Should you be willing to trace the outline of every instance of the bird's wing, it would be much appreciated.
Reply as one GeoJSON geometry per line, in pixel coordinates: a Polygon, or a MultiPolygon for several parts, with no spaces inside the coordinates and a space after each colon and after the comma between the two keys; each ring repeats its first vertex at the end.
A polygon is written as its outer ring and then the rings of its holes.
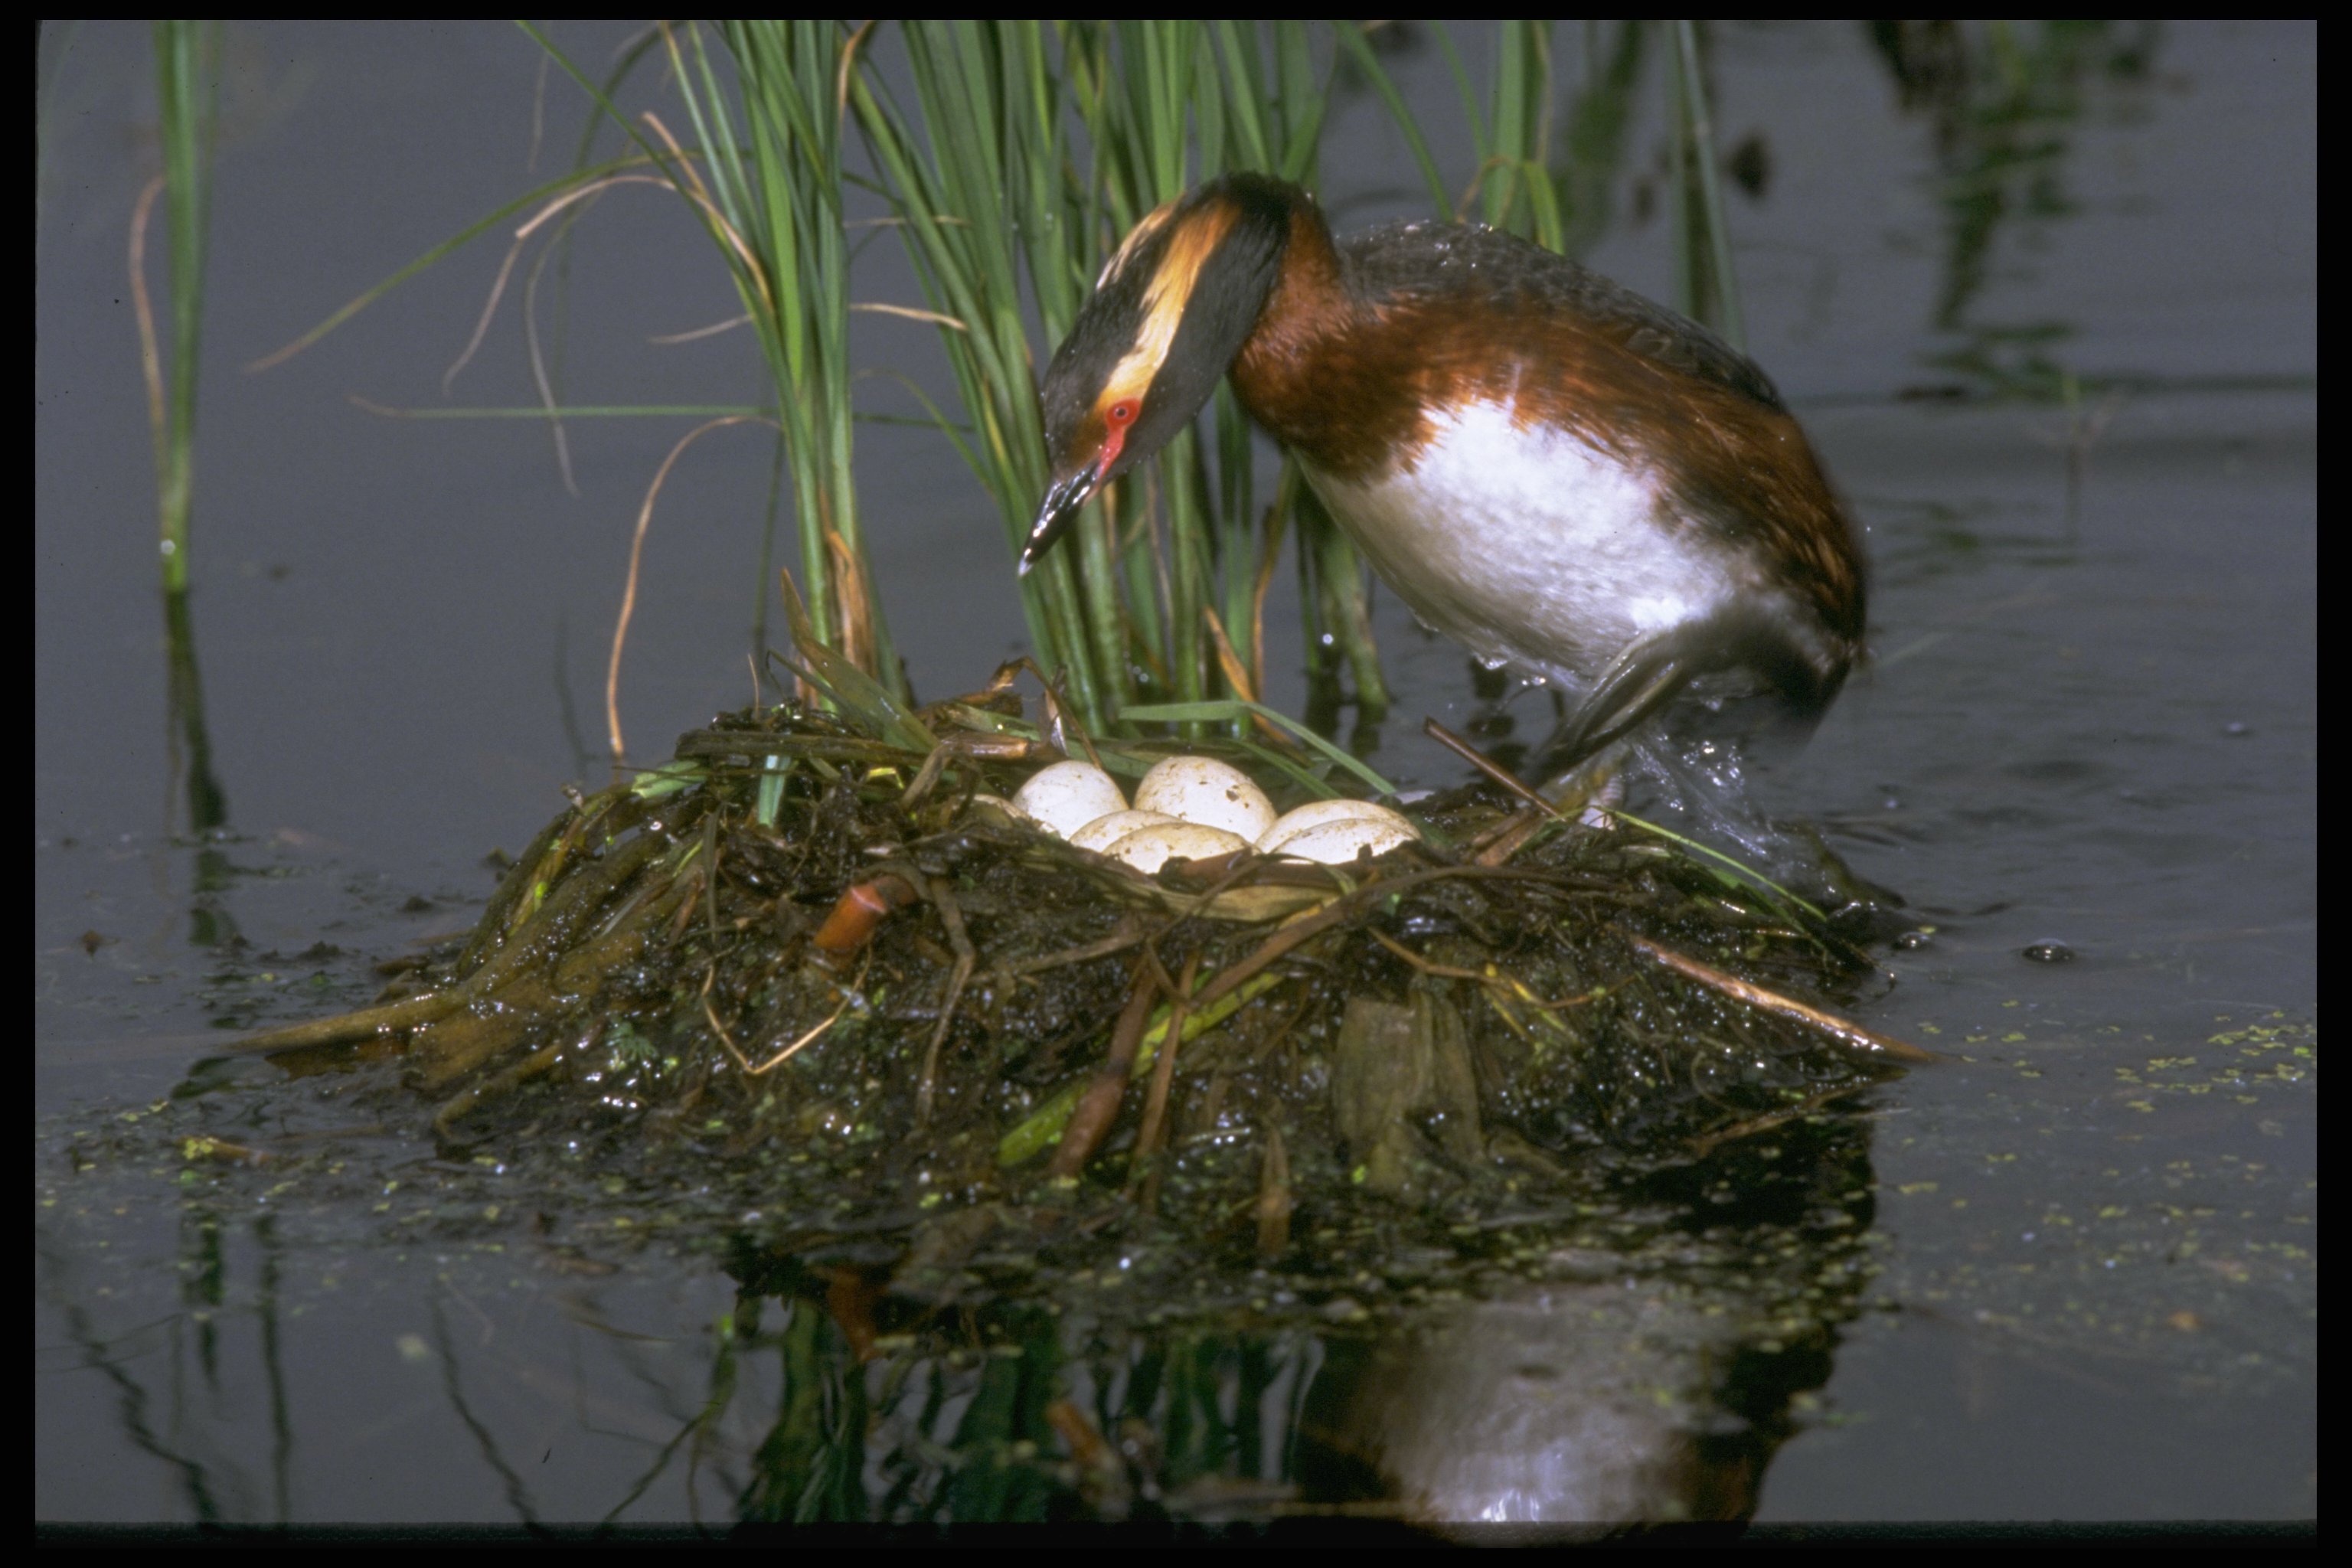
{"type": "Polygon", "coordinates": [[[1349,284],[1367,304],[1472,297],[1495,309],[1554,313],[1573,318],[1583,327],[1636,357],[1669,370],[1704,379],[1780,412],[1785,408],[1772,383],[1761,369],[1709,329],[1567,258],[1502,230],[1466,225],[1396,224],[1348,237],[1339,247],[1349,284]]]}

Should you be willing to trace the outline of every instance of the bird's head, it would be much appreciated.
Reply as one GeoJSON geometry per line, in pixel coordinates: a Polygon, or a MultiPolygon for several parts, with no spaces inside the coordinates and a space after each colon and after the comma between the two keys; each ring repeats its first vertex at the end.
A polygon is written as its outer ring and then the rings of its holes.
{"type": "Polygon", "coordinates": [[[1149,214],[1120,244],[1050,363],[1040,391],[1050,474],[1041,508],[1020,560],[1024,574],[1054,545],[1086,501],[1106,484],[1163,447],[1192,420],[1239,353],[1273,288],[1296,205],[1308,200],[1297,188],[1265,175],[1236,174],[1208,183],[1149,214]]]}

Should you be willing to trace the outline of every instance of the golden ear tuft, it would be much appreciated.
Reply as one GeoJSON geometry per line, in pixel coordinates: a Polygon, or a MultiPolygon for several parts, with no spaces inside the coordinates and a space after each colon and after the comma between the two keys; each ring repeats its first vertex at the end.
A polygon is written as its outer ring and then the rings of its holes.
{"type": "MultiPolygon", "coordinates": [[[[1241,212],[1233,203],[1218,199],[1194,207],[1170,231],[1144,293],[1142,317],[1135,342],[1108,375],[1097,408],[1104,416],[1114,403],[1143,397],[1165,361],[1203,268],[1236,226],[1241,212]]],[[[1139,224],[1106,271],[1107,278],[1129,265],[1144,239],[1168,226],[1174,204],[1157,210],[1139,224]]]]}
{"type": "Polygon", "coordinates": [[[1097,292],[1108,286],[1165,225],[1181,203],[1181,198],[1162,204],[1139,221],[1105,263],[1095,285],[1097,292]]]}

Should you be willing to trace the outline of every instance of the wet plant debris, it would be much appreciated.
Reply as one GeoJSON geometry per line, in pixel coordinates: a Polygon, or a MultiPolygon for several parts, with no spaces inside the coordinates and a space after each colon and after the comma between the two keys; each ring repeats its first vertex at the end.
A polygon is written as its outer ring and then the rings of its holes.
{"type": "Polygon", "coordinates": [[[594,1151],[600,1169],[694,1170],[716,1207],[757,1211],[778,1237],[889,1236],[902,1273],[944,1275],[1012,1210],[1050,1209],[1078,1232],[1150,1228],[1249,1267],[1284,1257],[1315,1228],[1381,1213],[1444,1230],[1682,1167],[1838,1105],[1926,1053],[1867,1034],[1802,997],[1847,998],[1873,968],[1809,910],[1622,821],[1549,820],[1491,783],[1424,798],[1408,808],[1422,839],[1337,867],[1240,852],[1144,875],[1039,830],[1003,805],[1027,773],[1073,753],[1133,777],[1176,751],[1217,751],[1291,798],[1358,782],[1325,759],[1252,742],[1093,740],[1066,729],[1050,695],[1031,723],[1006,668],[985,690],[914,713],[812,671],[838,710],[795,703],[734,713],[681,738],[673,763],[578,801],[516,859],[469,939],[399,977],[377,1006],[248,1041],[297,1072],[392,1053],[448,1147],[518,1151],[551,1138],[594,1151]]]}

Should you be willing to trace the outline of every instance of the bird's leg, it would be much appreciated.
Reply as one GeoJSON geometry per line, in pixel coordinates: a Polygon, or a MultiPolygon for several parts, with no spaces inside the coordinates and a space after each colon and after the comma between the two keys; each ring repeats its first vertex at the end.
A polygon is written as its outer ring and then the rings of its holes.
{"type": "Polygon", "coordinates": [[[1638,639],[1621,650],[1544,750],[1546,770],[1557,776],[1578,767],[1648,719],[1679,693],[1699,671],[1683,635],[1677,630],[1638,639]]]}
{"type": "Polygon", "coordinates": [[[1550,774],[1539,792],[1561,816],[1577,816],[1587,826],[1606,827],[1609,809],[1622,803],[1626,791],[1623,774],[1624,747],[1612,742],[1568,769],[1550,774]]]}

